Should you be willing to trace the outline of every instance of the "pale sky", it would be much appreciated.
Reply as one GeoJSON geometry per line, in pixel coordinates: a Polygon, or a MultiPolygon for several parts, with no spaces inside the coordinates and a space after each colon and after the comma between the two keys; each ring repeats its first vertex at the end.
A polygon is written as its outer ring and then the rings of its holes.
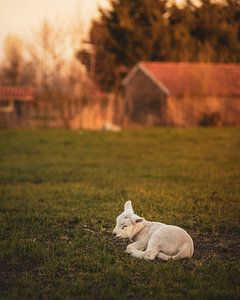
{"type": "Polygon", "coordinates": [[[26,40],[30,40],[36,29],[39,28],[41,22],[45,19],[55,22],[62,22],[68,24],[74,19],[74,20],[78,19],[84,23],[84,31],[87,32],[92,18],[97,16],[98,6],[107,7],[108,0],[0,0],[0,57],[2,56],[2,52],[4,40],[8,34],[16,34],[26,40]]]}

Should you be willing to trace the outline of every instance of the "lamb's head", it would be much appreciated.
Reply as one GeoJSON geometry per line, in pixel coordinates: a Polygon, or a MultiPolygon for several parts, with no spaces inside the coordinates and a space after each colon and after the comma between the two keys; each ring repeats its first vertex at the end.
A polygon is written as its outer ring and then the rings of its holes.
{"type": "Polygon", "coordinates": [[[117,217],[116,222],[116,226],[113,231],[113,234],[117,236],[115,237],[122,238],[127,238],[131,239],[135,234],[138,230],[138,228],[141,222],[145,220],[142,218],[135,214],[133,210],[131,201],[130,200],[125,203],[124,207],[124,211],[117,217]]]}

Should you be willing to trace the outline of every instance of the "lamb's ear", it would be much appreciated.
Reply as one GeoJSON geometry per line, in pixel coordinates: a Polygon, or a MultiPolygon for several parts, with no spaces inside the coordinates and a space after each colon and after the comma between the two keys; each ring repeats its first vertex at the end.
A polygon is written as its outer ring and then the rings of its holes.
{"type": "Polygon", "coordinates": [[[142,222],[142,221],[145,219],[138,216],[139,215],[133,214],[135,215],[131,216],[131,222],[134,224],[142,222]]]}
{"type": "Polygon", "coordinates": [[[131,200],[129,200],[125,203],[124,208],[125,213],[126,211],[132,213],[134,213],[132,206],[131,200]]]}

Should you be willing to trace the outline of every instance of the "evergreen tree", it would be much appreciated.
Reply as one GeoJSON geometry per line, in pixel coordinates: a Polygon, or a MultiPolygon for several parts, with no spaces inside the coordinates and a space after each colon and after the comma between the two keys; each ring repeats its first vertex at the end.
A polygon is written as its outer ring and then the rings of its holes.
{"type": "MultiPolygon", "coordinates": [[[[90,34],[90,40],[94,48],[95,56],[95,72],[94,77],[103,89],[110,89],[117,85],[124,74],[122,67],[130,68],[140,60],[158,59],[166,57],[166,52],[164,47],[159,47],[159,40],[164,45],[164,38],[168,39],[168,34],[164,34],[167,29],[166,19],[163,15],[167,12],[166,1],[146,0],[118,0],[111,3],[112,7],[111,11],[101,11],[101,18],[99,22],[94,22],[90,34]],[[158,53],[159,49],[163,52],[158,53]]],[[[89,71],[91,67],[90,64],[91,59],[86,57],[90,56],[84,51],[79,51],[77,56],[87,67],[89,71]]]]}
{"type": "Polygon", "coordinates": [[[87,67],[91,72],[95,80],[103,89],[108,90],[116,88],[125,72],[138,62],[142,60],[165,61],[196,61],[219,62],[240,62],[240,0],[228,0],[221,2],[213,2],[210,0],[201,0],[199,6],[194,5],[194,1],[188,0],[182,8],[175,5],[169,5],[170,2],[166,0],[112,0],[110,12],[101,10],[101,17],[99,21],[93,23],[90,35],[90,41],[94,50],[91,55],[87,52],[82,50],[77,53],[78,57],[87,67]]]}

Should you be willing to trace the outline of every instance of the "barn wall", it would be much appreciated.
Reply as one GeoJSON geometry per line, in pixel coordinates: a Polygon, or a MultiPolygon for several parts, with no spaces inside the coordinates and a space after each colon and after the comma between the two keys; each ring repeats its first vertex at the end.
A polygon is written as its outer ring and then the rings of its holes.
{"type": "Polygon", "coordinates": [[[4,112],[0,111],[0,128],[15,128],[28,127],[31,116],[32,108],[33,104],[31,102],[27,102],[27,103],[19,101],[15,101],[13,111],[9,112],[4,112]]]}
{"type": "Polygon", "coordinates": [[[203,97],[190,97],[187,96],[183,97],[169,97],[167,101],[167,114],[168,124],[171,125],[187,127],[189,126],[208,125],[240,125],[240,98],[231,98],[203,97]]]}
{"type": "Polygon", "coordinates": [[[131,79],[126,85],[124,90],[125,104],[124,114],[125,116],[125,122],[129,125],[137,124],[142,125],[150,126],[155,125],[162,125],[166,124],[166,101],[165,96],[158,86],[150,79],[146,76],[144,72],[138,69],[131,79]]]}
{"type": "Polygon", "coordinates": [[[16,124],[16,119],[14,113],[10,112],[8,113],[4,112],[0,112],[0,128],[9,128],[14,127],[12,126],[16,124]]]}

